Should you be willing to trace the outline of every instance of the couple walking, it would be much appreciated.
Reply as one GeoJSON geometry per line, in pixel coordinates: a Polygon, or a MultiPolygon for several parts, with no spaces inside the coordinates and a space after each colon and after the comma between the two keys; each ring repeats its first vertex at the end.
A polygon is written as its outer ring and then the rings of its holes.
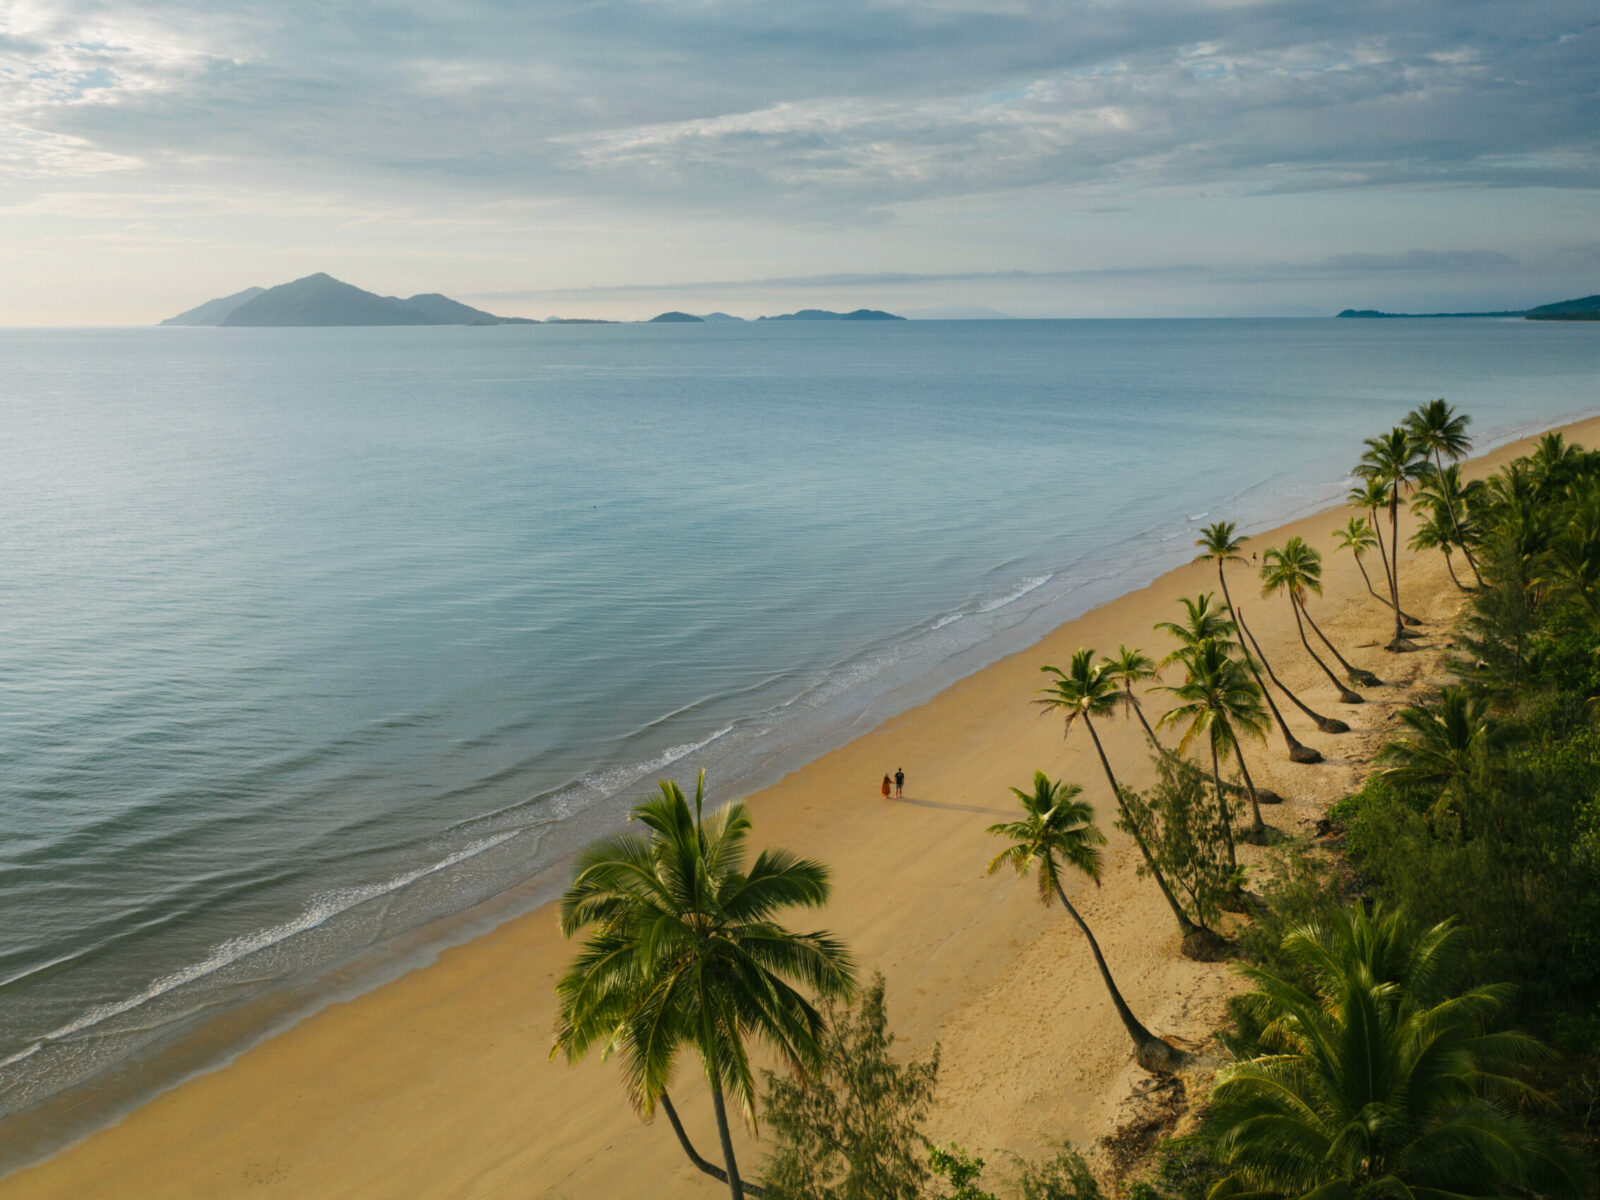
{"type": "Polygon", "coordinates": [[[899,798],[903,798],[903,786],[905,778],[903,768],[897,768],[892,778],[887,772],[882,779],[881,794],[884,799],[890,798],[892,785],[894,795],[899,798]]]}

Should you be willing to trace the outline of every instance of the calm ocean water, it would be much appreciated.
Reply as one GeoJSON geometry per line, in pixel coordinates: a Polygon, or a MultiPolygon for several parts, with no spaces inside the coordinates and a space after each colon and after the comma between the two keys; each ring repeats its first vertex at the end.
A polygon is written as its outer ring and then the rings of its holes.
{"type": "Polygon", "coordinates": [[[311,978],[509,889],[610,824],[658,779],[707,768],[718,799],[763,782],[1053,626],[1189,557],[1196,525],[1224,517],[1258,528],[1340,496],[1362,440],[1439,394],[1472,414],[1480,445],[1600,408],[1600,328],[1521,321],[1016,322],[305,330],[0,330],[0,1114],[17,1111],[169,1043],[203,1017],[311,978]]]}

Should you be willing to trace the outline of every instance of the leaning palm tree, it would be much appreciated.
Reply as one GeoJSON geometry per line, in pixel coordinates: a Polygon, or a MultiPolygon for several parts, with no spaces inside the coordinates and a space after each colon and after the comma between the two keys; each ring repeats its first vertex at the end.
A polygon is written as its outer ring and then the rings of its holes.
{"type": "Polygon", "coordinates": [[[1383,912],[1368,917],[1359,907],[1289,931],[1282,947],[1298,970],[1288,977],[1257,968],[1241,969],[1258,989],[1240,999],[1261,1024],[1258,1052],[1220,1072],[1200,1135],[1228,1174],[1211,1191],[1210,1196],[1363,1200],[1397,1197],[1468,1198],[1522,1195],[1581,1196],[1580,1174],[1564,1152],[1515,1111],[1515,1102],[1535,1095],[1517,1076],[1549,1055],[1535,1040],[1516,1032],[1486,1032],[1509,1007],[1510,988],[1494,984],[1452,994],[1445,984],[1461,954],[1459,933],[1447,923],[1419,933],[1383,912]]]}
{"type": "Polygon", "coordinates": [[[1403,494],[1408,494],[1423,475],[1426,459],[1405,429],[1397,426],[1384,436],[1365,440],[1366,450],[1357,469],[1361,476],[1380,485],[1389,510],[1391,527],[1390,548],[1392,557],[1390,582],[1395,618],[1394,635],[1388,647],[1392,652],[1410,649],[1404,636],[1398,574],[1398,508],[1403,494]]]}
{"type": "MultiPolygon", "coordinates": [[[[1471,419],[1466,414],[1459,414],[1440,397],[1419,406],[1404,418],[1403,424],[1416,447],[1432,459],[1435,470],[1442,476],[1446,469],[1443,461],[1446,456],[1454,463],[1465,457],[1472,447],[1465,431],[1471,419]]],[[[1445,498],[1447,519],[1479,585],[1484,583],[1461,528],[1461,512],[1452,498],[1445,498]]]]}
{"type": "MultiPolygon", "coordinates": [[[[1350,727],[1342,720],[1324,716],[1311,709],[1302,701],[1279,679],[1262,653],[1259,644],[1247,627],[1241,626],[1246,634],[1253,654],[1246,654],[1246,660],[1253,667],[1257,660],[1275,687],[1293,703],[1325,733],[1336,734],[1348,732],[1350,727]]],[[[1263,689],[1263,698],[1271,699],[1263,689]]]]}
{"type": "MultiPolygon", "coordinates": [[[[1385,592],[1393,593],[1393,576],[1378,514],[1378,510],[1387,506],[1387,489],[1375,479],[1364,478],[1347,493],[1347,502],[1367,512],[1367,519],[1380,553],[1380,561],[1385,577],[1385,592]]],[[[1402,626],[1417,626],[1421,624],[1420,619],[1401,611],[1402,626]]],[[[1392,596],[1378,595],[1382,603],[1394,610],[1392,596]]]]}
{"type": "MultiPolygon", "coordinates": [[[[1316,629],[1305,610],[1305,597],[1310,593],[1321,594],[1321,555],[1297,536],[1291,536],[1282,548],[1270,548],[1263,553],[1261,575],[1264,596],[1281,591],[1289,598],[1301,640],[1306,651],[1339,691],[1341,702],[1351,704],[1362,703],[1362,697],[1344,686],[1313,649],[1305,634],[1305,625],[1309,622],[1316,629]]],[[[1333,653],[1353,681],[1365,675],[1346,663],[1318,628],[1318,636],[1333,653]]]]}
{"type": "MultiPolygon", "coordinates": [[[[1195,544],[1201,551],[1194,561],[1214,561],[1227,606],[1242,633],[1248,637],[1249,631],[1229,592],[1224,569],[1226,563],[1245,564],[1241,551],[1245,537],[1236,537],[1234,522],[1217,522],[1203,528],[1195,544]]],[[[1285,741],[1291,761],[1306,764],[1321,762],[1323,757],[1319,752],[1300,743],[1285,722],[1257,668],[1254,660],[1248,652],[1244,652],[1243,658],[1256,682],[1277,726],[1285,741]]],[[[1311,715],[1292,693],[1289,698],[1311,715]]]]}
{"type": "Polygon", "coordinates": [[[1088,731],[1125,825],[1130,831],[1151,875],[1175,916],[1182,936],[1186,938],[1199,930],[1179,904],[1137,826],[1128,816],[1122,793],[1093,723],[1095,717],[1109,718],[1129,703],[1129,693],[1124,690],[1116,669],[1104,660],[1096,663],[1093,649],[1079,648],[1073,655],[1067,670],[1048,665],[1041,668],[1041,672],[1054,676],[1054,682],[1041,691],[1041,698],[1034,701],[1048,711],[1060,711],[1064,718],[1064,735],[1069,735],[1079,719],[1088,731]]]}
{"type": "Polygon", "coordinates": [[[1204,641],[1215,641],[1232,654],[1241,646],[1236,639],[1238,628],[1229,607],[1213,605],[1214,593],[1205,592],[1193,597],[1179,597],[1187,618],[1182,622],[1160,621],[1153,626],[1155,631],[1170,634],[1180,645],[1163,658],[1158,670],[1180,660],[1188,650],[1204,641]]]}
{"type": "Polygon", "coordinates": [[[1260,700],[1260,689],[1221,644],[1207,641],[1188,650],[1183,659],[1187,677],[1181,685],[1165,687],[1179,702],[1159,719],[1162,725],[1185,725],[1178,752],[1185,753],[1195,736],[1207,734],[1218,807],[1218,825],[1228,848],[1230,868],[1237,865],[1230,815],[1220,773],[1220,758],[1231,753],[1237,762],[1253,809],[1252,840],[1265,841],[1267,829],[1261,815],[1256,791],[1242,753],[1240,734],[1246,734],[1264,743],[1268,721],[1260,700]]]}
{"type": "Polygon", "coordinates": [[[624,833],[600,840],[579,854],[574,881],[560,899],[559,922],[564,937],[590,930],[581,948],[555,985],[560,1009],[552,1052],[575,1062],[593,1048],[622,1056],[630,1100],[646,1119],[660,1102],[695,1166],[727,1184],[734,1200],[761,1191],[743,1182],[735,1160],[724,1095],[731,1090],[748,1121],[754,1121],[755,1084],[745,1044],[757,1038],[789,1062],[804,1068],[819,1061],[824,1016],[790,981],[798,981],[823,998],[845,999],[854,991],[854,962],[842,944],[825,932],[793,933],[773,919],[785,907],[821,907],[831,891],[826,867],[781,849],[764,850],[743,870],[751,819],[743,802],[703,818],[704,777],[701,772],[692,810],[676,783],[662,782],[659,795],[632,810],[648,834],[624,833]],[[667,1095],[680,1049],[696,1052],[710,1091],[725,1165],[721,1170],[700,1157],[690,1144],[667,1095]]]}
{"type": "Polygon", "coordinates": [[[1345,526],[1334,530],[1332,536],[1336,542],[1335,552],[1348,549],[1354,558],[1370,594],[1388,607],[1389,601],[1377,593],[1362,560],[1363,555],[1379,544],[1376,534],[1366,518],[1352,515],[1345,526]]]}
{"type": "Polygon", "coordinates": [[[1461,592],[1473,591],[1463,584],[1454,571],[1453,554],[1457,544],[1454,539],[1455,532],[1443,510],[1436,507],[1429,509],[1427,519],[1420,523],[1407,543],[1409,548],[1419,551],[1437,549],[1443,554],[1451,580],[1461,592]]]}
{"type": "Polygon", "coordinates": [[[1127,697],[1126,704],[1135,714],[1153,747],[1159,752],[1166,752],[1146,718],[1133,686],[1156,678],[1160,672],[1157,664],[1140,650],[1121,644],[1115,657],[1109,656],[1102,658],[1102,663],[1112,672],[1120,683],[1127,697]]]}
{"type": "Polygon", "coordinates": [[[1444,687],[1436,707],[1412,706],[1400,709],[1396,715],[1407,727],[1401,737],[1380,747],[1374,761],[1385,765],[1382,776],[1396,784],[1421,788],[1433,796],[1430,819],[1454,813],[1458,834],[1465,834],[1465,816],[1460,806],[1460,796],[1480,755],[1495,736],[1487,697],[1473,695],[1462,687],[1444,687]]]}
{"type": "Polygon", "coordinates": [[[1009,864],[1021,878],[1034,869],[1040,902],[1047,906],[1056,898],[1083,933],[1120,1020],[1133,1041],[1140,1066],[1152,1072],[1171,1073],[1180,1058],[1172,1046],[1153,1034],[1137,1019],[1121,995],[1091,929],[1067,897],[1062,884],[1063,868],[1072,867],[1100,885],[1102,861],[1099,848],[1107,839],[1094,824],[1093,807],[1079,798],[1083,790],[1078,784],[1050,780],[1043,771],[1035,771],[1033,790],[1010,789],[1022,804],[1023,818],[989,826],[989,834],[1006,839],[1009,845],[988,863],[989,875],[1009,864]]]}

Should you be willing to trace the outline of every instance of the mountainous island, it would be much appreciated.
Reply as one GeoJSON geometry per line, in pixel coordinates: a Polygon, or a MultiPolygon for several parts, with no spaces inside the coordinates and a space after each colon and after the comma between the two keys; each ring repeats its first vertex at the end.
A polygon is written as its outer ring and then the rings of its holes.
{"type": "Polygon", "coordinates": [[[906,318],[882,311],[863,308],[846,313],[842,313],[817,309],[803,309],[793,313],[769,317],[763,316],[756,319],[764,321],[900,321],[906,318]]]}
{"type": "MultiPolygon", "coordinates": [[[[468,305],[438,293],[424,293],[405,298],[377,295],[319,272],[272,288],[253,287],[208,301],[160,322],[164,326],[252,327],[298,327],[553,324],[611,324],[619,322],[592,318],[547,317],[543,322],[530,318],[500,316],[468,305]]],[[[899,320],[906,318],[877,310],[859,309],[847,314],[809,308],[799,312],[757,319],[824,321],[899,320]]],[[[652,317],[648,323],[743,322],[741,318],[720,311],[700,315],[674,310],[652,317]]]]}
{"type": "Polygon", "coordinates": [[[502,317],[467,305],[437,293],[418,294],[406,299],[376,295],[320,272],[273,288],[252,288],[204,303],[159,323],[171,326],[273,327],[344,326],[489,325],[539,323],[528,318],[502,317]]]}
{"type": "Polygon", "coordinates": [[[1531,320],[1600,320],[1600,294],[1553,303],[1529,309],[1481,312],[1428,313],[1424,314],[1394,313],[1370,309],[1347,309],[1336,314],[1340,318],[1375,319],[1462,318],[1501,318],[1520,317],[1531,320]]]}

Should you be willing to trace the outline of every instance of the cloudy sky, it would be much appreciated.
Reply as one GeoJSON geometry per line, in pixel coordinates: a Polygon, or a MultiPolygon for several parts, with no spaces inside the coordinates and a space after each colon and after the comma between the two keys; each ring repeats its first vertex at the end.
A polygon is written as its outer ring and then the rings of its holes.
{"type": "Polygon", "coordinates": [[[969,3],[961,0],[315,0],[8,0],[0,9],[0,324],[145,323],[244,286],[276,284],[320,269],[383,294],[438,290],[507,314],[644,317],[668,307],[752,315],[804,306],[1059,316],[1325,314],[1349,305],[1421,310],[1514,306],[1600,292],[1600,7],[1591,0],[1162,0],[969,3]]]}

